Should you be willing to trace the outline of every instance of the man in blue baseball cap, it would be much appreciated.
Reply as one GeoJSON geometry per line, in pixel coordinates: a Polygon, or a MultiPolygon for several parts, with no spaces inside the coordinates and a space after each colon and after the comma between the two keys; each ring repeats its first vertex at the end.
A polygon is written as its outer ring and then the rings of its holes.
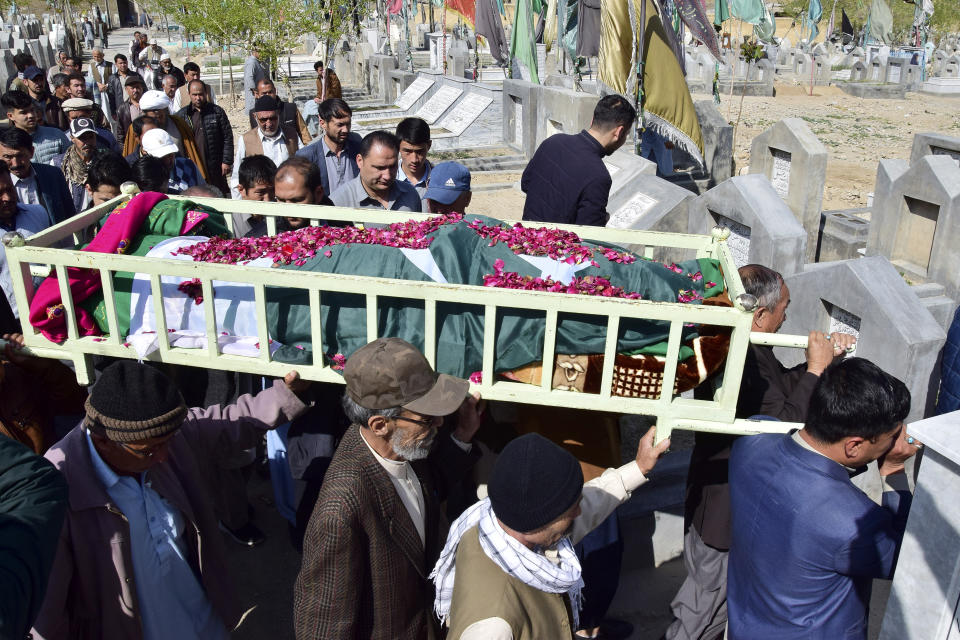
{"type": "Polygon", "coordinates": [[[427,189],[424,195],[424,206],[429,213],[445,214],[453,212],[464,213],[471,200],[471,178],[469,168],[457,162],[444,162],[433,167],[427,189]]]}

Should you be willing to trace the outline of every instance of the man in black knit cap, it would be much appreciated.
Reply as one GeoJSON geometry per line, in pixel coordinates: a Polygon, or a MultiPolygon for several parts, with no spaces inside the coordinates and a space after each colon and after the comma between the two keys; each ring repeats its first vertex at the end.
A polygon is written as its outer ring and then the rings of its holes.
{"type": "Polygon", "coordinates": [[[526,434],[508,443],[497,460],[488,487],[488,497],[468,509],[452,524],[445,547],[431,575],[436,587],[435,613],[449,626],[448,640],[532,640],[544,638],[570,638],[578,627],[582,584],[580,563],[572,547],[637,489],[669,446],[669,438],[654,446],[655,427],[650,429],[641,439],[635,460],[617,469],[608,469],[599,477],[585,484],[579,462],[572,454],[538,434],[526,434]]]}
{"type": "Polygon", "coordinates": [[[243,613],[226,566],[223,544],[204,474],[221,450],[255,446],[263,433],[300,415],[307,407],[297,394],[308,389],[295,371],[256,396],[242,395],[234,405],[188,409],[175,385],[156,368],[123,359],[106,367],[87,399],[85,420],[48,451],[46,457],[62,472],[70,491],[69,507],[50,576],[48,591],[34,626],[34,635],[45,638],[115,639],[184,638],[227,639],[243,613]]]}
{"type": "Polygon", "coordinates": [[[497,459],[489,482],[488,497],[469,508],[451,525],[446,545],[430,576],[436,586],[435,612],[450,628],[448,640],[534,640],[538,638],[569,638],[578,627],[583,581],[573,545],[630,497],[631,492],[648,480],[646,476],[671,444],[669,438],[654,447],[654,427],[641,438],[636,459],[585,484],[580,464],[572,454],[538,434],[528,433],[510,442],[497,459]]]}

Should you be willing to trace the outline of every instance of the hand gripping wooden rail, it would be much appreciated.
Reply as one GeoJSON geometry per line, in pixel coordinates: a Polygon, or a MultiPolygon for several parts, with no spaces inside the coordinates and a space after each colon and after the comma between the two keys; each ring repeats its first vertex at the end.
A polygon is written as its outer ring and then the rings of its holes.
{"type": "MultiPolygon", "coordinates": [[[[334,291],[364,294],[368,341],[377,338],[378,301],[384,297],[409,299],[425,306],[425,355],[432,365],[436,357],[437,303],[450,302],[484,306],[482,382],[473,386],[487,399],[583,409],[658,416],[657,440],[668,437],[673,428],[735,434],[787,431],[798,424],[735,419],[735,411],[748,343],[805,348],[807,337],[749,332],[756,299],[745,293],[726,243],[727,230],[717,229],[709,236],[524,222],[529,227],[550,226],[573,231],[583,239],[629,247],[650,258],[657,247],[695,251],[697,257],[714,258],[722,264],[728,292],[736,307],[721,307],[422,282],[93,253],[54,248],[62,239],[92,237],[92,228],[102,216],[136,192],[134,187],[115,199],[28,238],[9,234],[3,239],[28,353],[72,361],[80,384],[91,383],[91,355],[138,358],[119,333],[112,274],[121,270],[149,275],[160,346],[148,359],[178,364],[283,377],[293,366],[272,360],[268,349],[261,349],[259,358],[220,353],[212,304],[204,305],[207,334],[206,350],[170,347],[160,291],[161,275],[200,279],[204,300],[214,300],[213,280],[244,283],[254,287],[259,342],[267,345],[266,287],[291,287],[307,290],[311,309],[313,353],[322,353],[323,332],[319,311],[323,296],[334,291]],[[495,320],[498,309],[537,310],[545,314],[543,371],[553,371],[558,313],[585,314],[606,317],[606,336],[600,394],[587,394],[551,388],[552,376],[544,375],[540,386],[496,379],[494,372],[495,320]],[[661,395],[655,399],[616,396],[611,393],[618,331],[622,319],[643,318],[671,323],[661,395]],[[672,394],[684,323],[708,324],[732,327],[729,352],[712,400],[699,400],[672,394]],[[110,333],[100,339],[79,336],[75,311],[66,276],[68,266],[99,270],[110,333]],[[58,345],[33,330],[26,313],[33,294],[33,274],[56,272],[68,323],[68,338],[58,345]]],[[[189,198],[224,213],[228,226],[232,228],[231,212],[266,215],[269,233],[276,233],[276,217],[294,217],[367,223],[389,223],[429,217],[421,214],[206,198],[189,198]]],[[[314,363],[295,366],[303,378],[342,384],[341,375],[316,358],[314,363]]]]}

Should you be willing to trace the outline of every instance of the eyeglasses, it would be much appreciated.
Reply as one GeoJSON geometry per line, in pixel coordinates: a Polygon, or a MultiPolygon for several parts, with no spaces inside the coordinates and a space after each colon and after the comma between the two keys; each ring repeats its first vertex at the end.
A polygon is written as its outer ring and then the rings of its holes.
{"type": "Polygon", "coordinates": [[[420,420],[404,416],[399,416],[394,418],[394,421],[403,420],[417,425],[423,428],[428,428],[432,427],[436,419],[435,417],[428,417],[420,420]]]}
{"type": "Polygon", "coordinates": [[[149,459],[161,451],[166,448],[173,436],[159,443],[142,448],[134,448],[127,444],[122,442],[115,442],[119,447],[139,458],[145,459],[149,459]]]}

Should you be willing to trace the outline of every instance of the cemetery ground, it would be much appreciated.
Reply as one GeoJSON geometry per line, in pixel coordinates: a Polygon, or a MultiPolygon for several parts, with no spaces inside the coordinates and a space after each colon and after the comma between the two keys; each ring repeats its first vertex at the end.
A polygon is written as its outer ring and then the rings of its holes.
{"type": "MultiPolygon", "coordinates": [[[[909,159],[913,136],[917,132],[935,131],[948,135],[960,134],[960,100],[909,92],[904,99],[866,99],[850,96],[834,86],[815,86],[813,96],[809,96],[809,87],[777,83],[775,97],[744,97],[736,135],[734,152],[737,174],[749,164],[750,145],[753,138],[783,118],[796,117],[803,119],[829,152],[823,207],[825,211],[868,206],[868,194],[872,192],[879,159],[884,158],[909,159]]],[[[738,95],[723,94],[718,109],[723,117],[733,123],[737,122],[741,99],[738,95]]],[[[708,95],[696,94],[694,100],[709,99],[708,95]]]]}

